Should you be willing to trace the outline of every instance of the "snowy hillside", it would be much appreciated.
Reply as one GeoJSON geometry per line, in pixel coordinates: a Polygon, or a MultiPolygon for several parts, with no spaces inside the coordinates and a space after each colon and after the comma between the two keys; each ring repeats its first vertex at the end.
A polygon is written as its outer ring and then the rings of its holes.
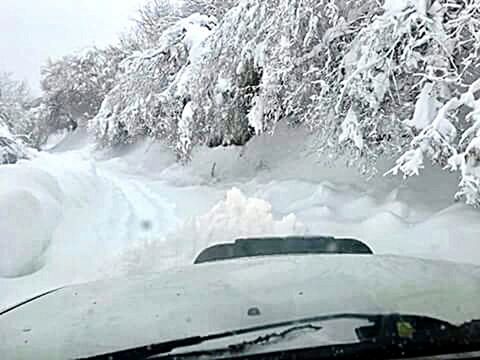
{"type": "Polygon", "coordinates": [[[379,254],[396,254],[479,264],[480,212],[463,204],[452,205],[451,198],[456,189],[456,177],[438,170],[426,169],[427,175],[409,180],[407,185],[397,178],[377,176],[368,182],[354,170],[341,166],[329,167],[319,163],[308,142],[316,140],[303,130],[290,131],[280,127],[273,137],[261,135],[245,147],[199,148],[188,166],[180,166],[161,143],[149,140],[113,151],[96,151],[84,133],[78,132],[68,136],[48,152],[42,152],[33,160],[0,167],[0,258],[0,303],[1,307],[42,291],[66,284],[164,269],[190,263],[203,248],[211,244],[230,240],[238,236],[276,234],[322,234],[357,237],[365,241],[379,254]]]}

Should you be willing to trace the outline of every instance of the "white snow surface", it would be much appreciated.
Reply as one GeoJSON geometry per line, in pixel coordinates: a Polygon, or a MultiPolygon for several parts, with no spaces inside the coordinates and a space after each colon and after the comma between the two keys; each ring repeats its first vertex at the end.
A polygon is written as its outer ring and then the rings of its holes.
{"type": "MultiPolygon", "coordinates": [[[[258,136],[245,147],[200,148],[195,151],[192,162],[186,166],[176,163],[173,155],[160,143],[148,140],[108,152],[95,150],[82,131],[69,135],[49,151],[40,153],[32,160],[0,167],[0,309],[46,290],[65,285],[133,274],[158,271],[191,263],[197,254],[208,245],[231,240],[238,236],[284,234],[319,234],[354,237],[363,240],[378,254],[392,254],[480,265],[480,212],[466,205],[452,202],[458,180],[455,174],[448,174],[440,169],[425,168],[424,176],[403,181],[398,177],[376,177],[367,182],[356,171],[337,164],[334,168],[321,163],[317,154],[310,151],[313,139],[304,129],[286,130],[280,127],[273,136],[258,136]]],[[[391,166],[391,160],[380,162],[380,175],[391,166]]]]}

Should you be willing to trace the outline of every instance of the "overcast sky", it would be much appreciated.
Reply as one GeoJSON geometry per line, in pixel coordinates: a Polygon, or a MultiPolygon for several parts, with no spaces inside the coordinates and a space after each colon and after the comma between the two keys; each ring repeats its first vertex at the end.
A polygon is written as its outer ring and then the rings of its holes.
{"type": "Polygon", "coordinates": [[[15,78],[28,81],[32,88],[37,92],[41,66],[49,57],[57,58],[70,52],[94,45],[101,46],[115,41],[119,34],[131,25],[131,20],[135,15],[135,11],[146,0],[0,0],[0,71],[14,73],[15,78]]]}

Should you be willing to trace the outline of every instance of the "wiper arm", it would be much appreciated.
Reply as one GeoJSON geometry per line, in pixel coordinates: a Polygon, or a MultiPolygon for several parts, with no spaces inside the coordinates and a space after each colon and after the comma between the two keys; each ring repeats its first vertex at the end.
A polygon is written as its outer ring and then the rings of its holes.
{"type": "MultiPolygon", "coordinates": [[[[356,319],[370,321],[374,326],[355,329],[361,341],[375,338],[388,336],[392,337],[397,335],[398,329],[399,319],[416,319],[416,321],[430,324],[431,331],[438,329],[447,333],[459,328],[446,322],[426,317],[393,314],[389,315],[345,313],[312,317],[263,325],[203,336],[197,336],[138,347],[104,354],[78,359],[79,360],[95,359],[102,360],[113,359],[117,360],[144,359],[156,355],[167,354],[176,349],[199,345],[210,341],[224,339],[232,337],[284,327],[295,327],[304,324],[312,324],[331,320],[346,319],[356,319]]],[[[407,325],[401,335],[410,336],[407,325]]],[[[407,322],[403,320],[400,322],[405,325],[407,322]]]]}

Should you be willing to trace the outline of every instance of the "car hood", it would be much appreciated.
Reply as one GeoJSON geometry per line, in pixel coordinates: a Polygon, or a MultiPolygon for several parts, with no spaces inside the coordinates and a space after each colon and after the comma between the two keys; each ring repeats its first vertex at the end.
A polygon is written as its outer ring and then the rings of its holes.
{"type": "Polygon", "coordinates": [[[0,316],[0,351],[5,359],[60,359],[81,357],[192,336],[214,333],[281,321],[333,313],[406,313],[429,316],[459,324],[480,316],[478,298],[480,294],[480,268],[475,266],[391,256],[347,255],[313,255],[309,256],[285,256],[243,259],[189,266],[164,272],[129,278],[102,281],[64,288],[39,298],[0,316]]]}

